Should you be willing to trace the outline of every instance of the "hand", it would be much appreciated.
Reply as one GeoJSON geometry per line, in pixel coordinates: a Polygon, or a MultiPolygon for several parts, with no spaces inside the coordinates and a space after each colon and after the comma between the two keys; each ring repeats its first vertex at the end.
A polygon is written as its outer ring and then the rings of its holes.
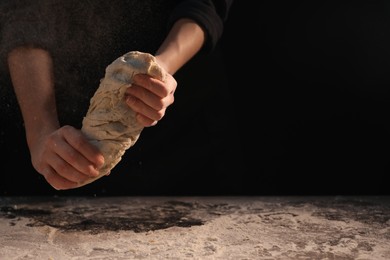
{"type": "Polygon", "coordinates": [[[84,182],[89,179],[98,176],[98,170],[104,163],[104,157],[95,146],[90,143],[81,131],[70,126],[64,126],[50,134],[44,135],[31,146],[30,149],[33,166],[39,173],[43,175],[48,183],[57,190],[77,188],[84,182]]]}
{"type": "Polygon", "coordinates": [[[174,101],[174,93],[178,84],[172,75],[168,74],[166,81],[164,82],[145,74],[138,74],[133,77],[133,84],[126,90],[125,99],[127,104],[132,110],[136,112],[136,120],[142,125],[146,127],[156,125],[158,121],[162,119],[165,114],[166,110],[174,101]]]}

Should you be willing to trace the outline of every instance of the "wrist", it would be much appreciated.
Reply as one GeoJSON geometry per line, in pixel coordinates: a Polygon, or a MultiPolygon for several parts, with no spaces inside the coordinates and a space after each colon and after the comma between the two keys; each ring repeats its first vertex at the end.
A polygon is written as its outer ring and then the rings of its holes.
{"type": "Polygon", "coordinates": [[[166,71],[172,75],[178,70],[194,56],[202,47],[205,40],[205,34],[202,28],[198,24],[193,21],[189,19],[179,19],[173,26],[166,38],[160,47],[155,54],[155,56],[158,62],[166,71]]]}
{"type": "Polygon", "coordinates": [[[45,136],[47,136],[51,134],[55,131],[60,128],[60,126],[58,122],[43,122],[39,120],[37,120],[33,123],[26,124],[26,135],[27,143],[30,149],[42,140],[43,140],[45,136]]]}
{"type": "Polygon", "coordinates": [[[171,66],[170,67],[171,63],[165,59],[163,55],[157,55],[159,54],[155,55],[156,60],[157,64],[161,67],[168,73],[172,75],[176,72],[175,71],[171,66]]]}

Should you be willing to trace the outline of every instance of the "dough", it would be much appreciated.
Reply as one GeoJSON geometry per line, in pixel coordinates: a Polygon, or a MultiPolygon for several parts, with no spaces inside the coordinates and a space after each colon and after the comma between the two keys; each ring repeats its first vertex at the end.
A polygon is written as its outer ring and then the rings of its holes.
{"type": "Polygon", "coordinates": [[[83,185],[87,184],[101,177],[109,174],[111,169],[120,161],[125,151],[135,144],[138,139],[143,128],[135,119],[135,112],[128,107],[124,100],[124,95],[126,90],[132,83],[133,76],[140,73],[149,75],[160,80],[164,81],[166,77],[166,71],[158,65],[153,55],[137,51],[131,51],[118,58],[107,67],[105,72],[105,76],[101,81],[99,87],[90,101],[90,105],[86,115],[83,119],[82,124],[82,131],[90,140],[90,142],[97,146],[104,155],[105,161],[98,177],[82,184],[83,185]]]}

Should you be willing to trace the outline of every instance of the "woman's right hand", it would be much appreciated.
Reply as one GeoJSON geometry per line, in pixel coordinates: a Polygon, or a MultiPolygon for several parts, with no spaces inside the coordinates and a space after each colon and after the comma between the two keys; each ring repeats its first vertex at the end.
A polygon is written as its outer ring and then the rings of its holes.
{"type": "Polygon", "coordinates": [[[104,165],[104,157],[97,147],[90,143],[84,134],[79,130],[71,126],[64,126],[50,133],[41,135],[35,142],[29,144],[30,149],[32,164],[37,171],[44,176],[47,182],[54,188],[58,190],[63,190],[76,188],[82,186],[82,183],[92,178],[96,178],[99,174],[98,169],[104,165]]]}

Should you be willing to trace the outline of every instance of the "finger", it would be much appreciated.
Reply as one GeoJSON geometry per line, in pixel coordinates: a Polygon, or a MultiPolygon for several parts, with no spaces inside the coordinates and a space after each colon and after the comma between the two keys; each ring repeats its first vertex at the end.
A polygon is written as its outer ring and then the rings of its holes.
{"type": "Polygon", "coordinates": [[[97,169],[104,165],[104,158],[102,154],[97,147],[91,144],[88,140],[82,133],[82,132],[72,127],[68,127],[63,129],[64,133],[63,132],[64,141],[69,145],[64,147],[65,151],[60,155],[66,157],[66,161],[73,165],[77,164],[79,171],[89,174],[93,176],[97,174],[97,169]]]}
{"type": "Polygon", "coordinates": [[[173,78],[169,77],[167,78],[167,82],[165,83],[162,81],[154,78],[146,74],[138,74],[133,77],[133,85],[137,85],[141,86],[146,89],[158,96],[162,98],[163,98],[169,95],[174,92],[175,89],[177,84],[175,80],[173,78]],[[169,82],[170,84],[167,83],[169,82]]]}
{"type": "Polygon", "coordinates": [[[89,179],[90,179],[90,177],[74,168],[73,166],[68,163],[56,154],[52,154],[48,160],[48,162],[53,170],[60,176],[65,179],[75,183],[80,183],[84,182],[89,179]]]}
{"type": "Polygon", "coordinates": [[[141,114],[137,114],[136,117],[137,121],[142,125],[145,127],[155,126],[158,122],[157,120],[153,120],[149,118],[144,116],[141,114]]]}
{"type": "Polygon", "coordinates": [[[99,173],[96,167],[80,153],[65,141],[60,145],[60,148],[55,151],[57,156],[61,158],[61,161],[57,160],[54,161],[56,166],[56,171],[62,173],[62,172],[71,174],[71,171],[76,171],[81,173],[87,176],[94,177],[98,176],[99,173]]]}
{"type": "Polygon", "coordinates": [[[126,98],[126,102],[129,107],[134,111],[139,114],[141,114],[145,117],[149,118],[150,120],[155,121],[161,120],[165,113],[165,109],[157,110],[149,106],[136,97],[131,96],[127,96],[126,98]]]}
{"type": "Polygon", "coordinates": [[[57,174],[52,168],[48,167],[41,173],[45,178],[48,183],[54,188],[57,190],[63,190],[75,188],[79,186],[79,184],[75,182],[70,181],[57,174]]]}
{"type": "Polygon", "coordinates": [[[126,92],[125,99],[129,96],[135,97],[135,98],[139,100],[146,105],[158,111],[164,108],[168,105],[166,101],[165,100],[146,89],[141,86],[135,85],[131,85],[126,92]]]}

